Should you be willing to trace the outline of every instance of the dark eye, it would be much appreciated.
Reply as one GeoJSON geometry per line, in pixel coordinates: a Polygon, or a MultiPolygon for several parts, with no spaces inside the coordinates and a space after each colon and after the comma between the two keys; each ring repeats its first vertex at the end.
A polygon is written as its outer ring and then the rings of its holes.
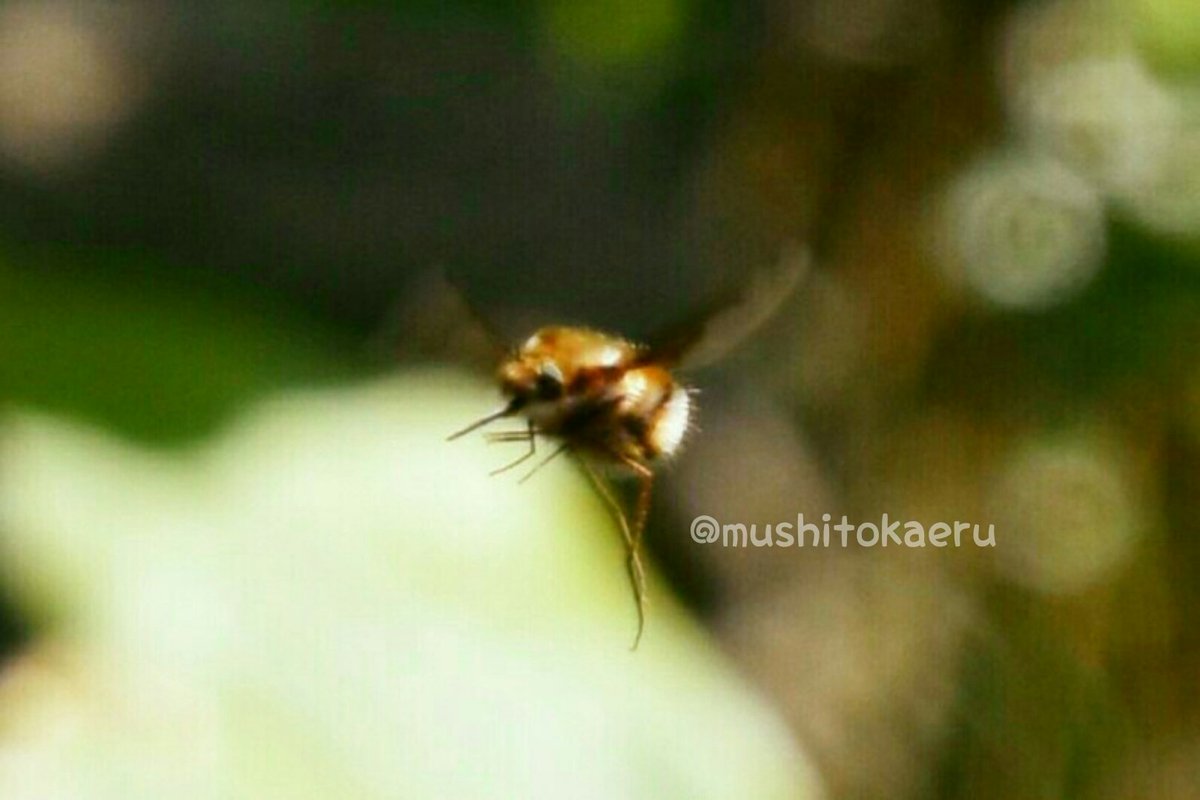
{"type": "Polygon", "coordinates": [[[554,363],[546,363],[541,366],[536,379],[535,391],[538,399],[549,400],[556,399],[562,395],[563,389],[563,380],[561,372],[554,363]]]}

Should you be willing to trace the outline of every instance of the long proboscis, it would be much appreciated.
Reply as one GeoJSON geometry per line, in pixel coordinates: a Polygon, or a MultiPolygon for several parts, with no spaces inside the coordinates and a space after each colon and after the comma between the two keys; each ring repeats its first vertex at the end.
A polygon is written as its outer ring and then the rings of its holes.
{"type": "Polygon", "coordinates": [[[447,437],[446,441],[453,441],[490,423],[513,414],[519,409],[519,402],[515,399],[502,407],[475,421],[464,428],[454,433],[447,437]]]}

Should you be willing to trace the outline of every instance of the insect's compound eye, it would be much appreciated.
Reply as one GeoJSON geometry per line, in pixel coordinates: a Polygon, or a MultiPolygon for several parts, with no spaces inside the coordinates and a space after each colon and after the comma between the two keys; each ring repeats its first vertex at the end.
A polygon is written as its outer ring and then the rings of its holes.
{"type": "Polygon", "coordinates": [[[552,362],[545,362],[540,367],[536,380],[535,392],[539,399],[548,400],[556,399],[563,394],[563,376],[557,365],[552,362]]]}

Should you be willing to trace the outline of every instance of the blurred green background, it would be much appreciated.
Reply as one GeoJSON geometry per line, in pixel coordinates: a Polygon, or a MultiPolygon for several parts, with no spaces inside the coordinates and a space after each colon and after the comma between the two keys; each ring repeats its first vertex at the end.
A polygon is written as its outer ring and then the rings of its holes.
{"type": "Polygon", "coordinates": [[[0,7],[0,798],[414,797],[1192,798],[1200,796],[1200,81],[1200,5],[1188,0],[764,0],[536,0],[532,2],[238,2],[11,0],[0,7]],[[616,529],[584,477],[564,460],[525,485],[486,474],[513,454],[446,436],[496,403],[471,306],[514,343],[542,323],[580,323],[643,338],[734,290],[790,240],[809,244],[814,270],[777,316],[724,362],[686,377],[701,390],[699,428],[658,486],[649,532],[652,608],[642,649],[626,652],[635,624],[616,529]],[[995,524],[995,548],[732,548],[694,543],[687,526],[697,514],[749,525],[794,520],[796,515],[995,524]]]}

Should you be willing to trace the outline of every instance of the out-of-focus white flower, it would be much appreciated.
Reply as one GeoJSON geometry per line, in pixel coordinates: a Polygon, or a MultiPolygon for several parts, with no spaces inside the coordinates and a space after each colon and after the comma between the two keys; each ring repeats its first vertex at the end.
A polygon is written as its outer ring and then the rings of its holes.
{"type": "Polygon", "coordinates": [[[149,452],[56,419],[14,413],[0,430],[0,544],[8,580],[26,606],[58,632],[60,659],[25,656],[2,706],[26,709],[0,736],[0,796],[46,798],[58,789],[70,797],[595,797],[819,797],[818,781],[793,739],[671,603],[666,587],[652,586],[652,611],[640,651],[628,653],[635,623],[619,534],[588,481],[561,461],[525,484],[486,473],[515,454],[471,439],[449,444],[444,437],[492,400],[476,386],[440,373],[424,373],[370,387],[293,396],[261,407],[211,444],[182,455],[149,452]]]}
{"type": "Polygon", "coordinates": [[[1081,436],[1033,441],[1014,453],[997,477],[988,496],[989,517],[996,525],[996,564],[1011,581],[1051,594],[1077,592],[1107,577],[1127,559],[1143,532],[1134,490],[1120,460],[1119,450],[1105,445],[1102,437],[1081,436]]]}
{"type": "Polygon", "coordinates": [[[1177,239],[1200,243],[1200,101],[1191,112],[1190,119],[1168,140],[1163,143],[1153,171],[1144,176],[1140,183],[1127,187],[1117,198],[1137,220],[1154,231],[1177,239]]]}
{"type": "Polygon", "coordinates": [[[967,168],[950,186],[942,201],[936,235],[944,273],[954,285],[963,285],[985,299],[1003,307],[1039,309],[1067,300],[1087,285],[1099,269],[1105,252],[1104,206],[1093,185],[1053,159],[1021,151],[986,156],[967,168]]]}
{"type": "Polygon", "coordinates": [[[1157,171],[1168,143],[1175,137],[1181,121],[1179,103],[1131,54],[1112,58],[1088,59],[1069,63],[1031,81],[1011,100],[1016,121],[1031,148],[1045,149],[1112,193],[1144,185],[1157,171]]]}
{"type": "Polygon", "coordinates": [[[1187,13],[1171,4],[1174,0],[1135,2],[1132,9],[1084,0],[1057,0],[1023,5],[1014,12],[1005,32],[1001,54],[1002,93],[1025,148],[1049,154],[1091,181],[1114,207],[1157,233],[1195,242],[1200,228],[1200,97],[1184,83],[1166,81],[1146,64],[1164,60],[1178,63],[1195,55],[1172,52],[1197,33],[1188,29],[1187,13]]]}

